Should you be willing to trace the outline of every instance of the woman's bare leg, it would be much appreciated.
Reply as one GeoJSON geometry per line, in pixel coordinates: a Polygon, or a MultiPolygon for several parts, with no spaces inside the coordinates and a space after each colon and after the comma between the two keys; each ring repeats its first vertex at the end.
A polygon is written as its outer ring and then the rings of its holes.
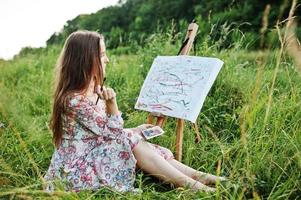
{"type": "Polygon", "coordinates": [[[155,176],[158,178],[167,182],[175,184],[177,186],[185,187],[187,186],[193,189],[201,190],[209,192],[215,191],[215,189],[207,186],[197,181],[186,175],[177,169],[168,162],[152,149],[147,142],[141,140],[133,150],[135,157],[137,161],[138,167],[150,174],[155,176]]]}
{"type": "Polygon", "coordinates": [[[226,180],[226,178],[224,177],[220,177],[199,171],[196,170],[174,159],[168,160],[168,162],[177,169],[186,175],[190,177],[195,180],[202,182],[204,184],[215,184],[217,180],[222,181],[226,180]]]}

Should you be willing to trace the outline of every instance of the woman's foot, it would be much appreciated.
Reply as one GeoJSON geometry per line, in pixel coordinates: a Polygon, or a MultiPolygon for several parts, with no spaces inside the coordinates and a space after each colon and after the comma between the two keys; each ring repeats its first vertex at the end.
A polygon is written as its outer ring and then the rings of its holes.
{"type": "Polygon", "coordinates": [[[205,174],[197,175],[196,175],[192,177],[193,179],[202,183],[205,185],[212,185],[216,184],[217,181],[222,182],[229,180],[225,177],[221,177],[209,174],[203,173],[205,174]]]}
{"type": "Polygon", "coordinates": [[[203,191],[209,193],[216,192],[216,189],[205,185],[203,183],[196,181],[197,182],[193,184],[190,188],[195,191],[203,191]]]}

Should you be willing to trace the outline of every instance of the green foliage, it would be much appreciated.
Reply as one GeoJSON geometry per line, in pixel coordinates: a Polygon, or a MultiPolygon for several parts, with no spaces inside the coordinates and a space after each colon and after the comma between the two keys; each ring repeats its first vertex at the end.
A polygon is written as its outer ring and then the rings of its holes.
{"type": "MultiPolygon", "coordinates": [[[[118,5],[102,9],[97,12],[90,15],[80,15],[73,19],[68,21],[61,32],[55,33],[48,39],[47,44],[59,44],[63,42],[69,34],[74,31],[82,29],[98,31],[104,34],[108,39],[107,44],[109,48],[115,48],[121,46],[128,46],[134,41],[140,45],[146,45],[148,37],[159,29],[167,31],[171,23],[174,23],[176,33],[185,30],[187,26],[183,26],[183,21],[189,22],[193,19],[198,19],[198,23],[201,24],[200,30],[201,40],[210,32],[210,41],[214,42],[221,48],[227,48],[231,46],[238,34],[242,34],[236,30],[240,30],[253,40],[247,42],[248,48],[258,48],[259,44],[258,40],[261,26],[262,28],[262,18],[265,7],[269,4],[271,5],[271,10],[268,17],[268,29],[273,29],[277,21],[281,21],[287,17],[289,10],[290,3],[286,0],[266,0],[262,1],[246,0],[224,0],[220,1],[190,0],[127,0],[125,1],[120,1],[118,5]],[[230,29],[235,31],[230,33],[230,29]]],[[[297,7],[296,13],[300,12],[301,7],[297,7]]],[[[301,18],[296,18],[299,22],[301,18]]]]}

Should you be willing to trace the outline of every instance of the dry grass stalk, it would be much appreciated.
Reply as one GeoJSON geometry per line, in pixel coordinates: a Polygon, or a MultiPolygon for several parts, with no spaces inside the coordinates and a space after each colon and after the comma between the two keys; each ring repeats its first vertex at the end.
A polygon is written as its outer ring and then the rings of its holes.
{"type": "Polygon", "coordinates": [[[262,21],[262,26],[260,30],[260,47],[263,48],[264,46],[265,33],[266,33],[268,26],[269,23],[268,18],[270,11],[271,7],[270,4],[267,4],[264,11],[262,21]]]}
{"type": "MultiPolygon", "coordinates": [[[[300,75],[301,75],[301,48],[300,43],[295,33],[296,27],[296,22],[292,22],[290,25],[288,34],[286,38],[285,37],[286,49],[287,53],[293,58],[295,64],[295,68],[300,75]]],[[[293,21],[293,20],[294,19],[290,20],[293,21]]]]}
{"type": "Polygon", "coordinates": [[[297,24],[294,19],[294,12],[297,4],[297,0],[294,0],[292,3],[292,8],[295,8],[290,10],[288,20],[286,26],[286,30],[287,30],[284,37],[284,42],[286,46],[286,50],[289,55],[294,59],[296,69],[299,73],[301,76],[301,50],[300,43],[297,37],[296,36],[295,32],[297,25],[297,24]]]}
{"type": "MultiPolygon", "coordinates": [[[[266,125],[268,120],[272,103],[273,96],[275,85],[276,79],[278,74],[279,68],[281,61],[285,48],[285,41],[287,40],[290,27],[292,26],[292,21],[294,18],[294,14],[296,9],[297,1],[298,0],[293,0],[291,6],[288,18],[285,20],[281,22],[277,22],[276,27],[280,43],[281,43],[280,49],[277,58],[275,70],[273,76],[272,82],[269,94],[267,106],[265,115],[264,120],[264,124],[266,125]],[[285,28],[283,36],[282,35],[279,27],[281,23],[283,23],[286,22],[286,28],[285,28]]],[[[263,131],[265,127],[264,125],[263,129],[263,131]]]]}

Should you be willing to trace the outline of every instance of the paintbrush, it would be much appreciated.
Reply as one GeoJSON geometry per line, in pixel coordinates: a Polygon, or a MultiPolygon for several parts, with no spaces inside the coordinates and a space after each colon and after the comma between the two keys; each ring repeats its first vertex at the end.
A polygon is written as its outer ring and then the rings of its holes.
{"type": "MultiPolygon", "coordinates": [[[[104,77],[104,79],[100,89],[102,93],[103,89],[103,86],[106,79],[106,77],[104,77]]],[[[96,106],[100,98],[99,94],[96,102],[96,106]]]]}

